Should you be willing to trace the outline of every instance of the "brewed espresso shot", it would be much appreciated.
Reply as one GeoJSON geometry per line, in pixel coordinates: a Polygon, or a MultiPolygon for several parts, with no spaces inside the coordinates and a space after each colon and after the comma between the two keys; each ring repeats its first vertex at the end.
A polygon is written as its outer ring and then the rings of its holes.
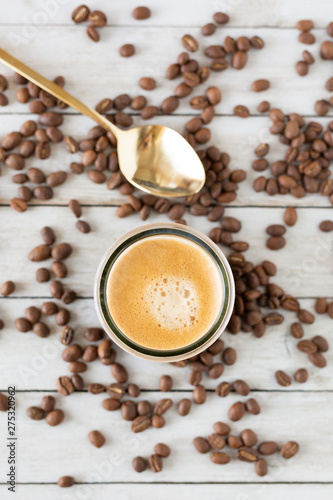
{"type": "Polygon", "coordinates": [[[98,315],[107,333],[114,341],[128,352],[141,357],[163,361],[175,361],[185,359],[206,349],[224,330],[231,316],[234,300],[234,284],[231,270],[226,258],[218,247],[208,238],[198,231],[176,224],[151,224],[132,231],[116,242],[108,251],[102,260],[96,275],[94,295],[98,315]]]}
{"type": "Polygon", "coordinates": [[[115,322],[125,335],[138,344],[153,349],[177,349],[193,343],[212,327],[221,311],[223,294],[222,276],[216,264],[210,255],[196,243],[183,237],[168,235],[146,237],[127,248],[117,259],[110,272],[107,285],[107,301],[110,312],[115,322]]]}

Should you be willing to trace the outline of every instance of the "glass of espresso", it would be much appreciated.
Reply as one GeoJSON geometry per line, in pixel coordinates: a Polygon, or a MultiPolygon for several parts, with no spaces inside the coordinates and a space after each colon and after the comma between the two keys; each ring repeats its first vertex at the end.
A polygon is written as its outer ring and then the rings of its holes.
{"type": "Polygon", "coordinates": [[[220,249],[207,237],[198,231],[176,223],[150,224],[136,229],[126,234],[112,245],[102,259],[95,278],[94,289],[95,304],[99,318],[106,332],[114,342],[131,354],[147,359],[169,362],[182,360],[198,354],[209,347],[220,335],[227,325],[233,310],[235,293],[233,276],[226,258],[220,249]]]}

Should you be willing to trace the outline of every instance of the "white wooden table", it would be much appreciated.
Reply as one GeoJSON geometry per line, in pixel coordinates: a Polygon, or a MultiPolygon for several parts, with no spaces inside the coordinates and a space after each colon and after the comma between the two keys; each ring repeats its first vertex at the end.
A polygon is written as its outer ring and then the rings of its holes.
{"type": "MultiPolygon", "coordinates": [[[[27,260],[28,251],[40,242],[39,230],[45,225],[53,226],[59,241],[68,241],[75,248],[69,262],[70,273],[65,282],[76,290],[80,298],[71,306],[79,344],[85,327],[97,325],[92,299],[92,285],[95,269],[104,250],[123,233],[142,223],[137,215],[119,221],[114,214],[122,199],[120,194],[91,183],[86,176],[71,176],[48,203],[33,202],[26,213],[18,214],[9,207],[9,201],[17,192],[10,180],[12,173],[4,167],[0,181],[0,283],[11,278],[17,285],[15,293],[8,299],[0,298],[0,314],[7,326],[0,333],[0,392],[14,384],[17,389],[18,462],[17,499],[136,499],[140,498],[229,499],[331,499],[333,494],[332,422],[333,410],[332,352],[327,353],[328,365],[324,370],[315,369],[297,349],[288,332],[288,325],[295,317],[287,312],[285,324],[271,328],[261,340],[245,334],[224,335],[226,344],[237,348],[238,362],[225,370],[222,380],[246,379],[262,408],[260,416],[248,415],[231,427],[234,434],[251,427],[262,440],[276,439],[280,444],[292,438],[300,443],[300,453],[288,462],[276,456],[268,457],[269,473],[263,479],[256,476],[251,465],[234,460],[224,468],[212,464],[207,457],[194,451],[192,440],[197,435],[208,436],[216,420],[227,421],[227,408],[240,397],[233,394],[224,399],[214,396],[215,380],[205,381],[206,388],[212,389],[204,406],[193,406],[189,417],[180,418],[174,408],[168,412],[166,427],[134,435],[118,413],[105,412],[101,405],[103,395],[92,396],[86,392],[63,398],[55,392],[55,379],[67,372],[55,326],[48,340],[17,332],[12,323],[30,305],[40,305],[49,295],[49,284],[36,285],[34,275],[38,265],[27,260]],[[67,418],[56,428],[26,418],[26,407],[39,404],[43,394],[53,394],[67,418]],[[139,475],[132,470],[131,461],[135,455],[149,456],[157,442],[169,443],[172,452],[159,475],[148,471],[139,475]],[[294,383],[286,390],[275,383],[274,371],[281,368],[291,374],[302,365],[309,370],[309,381],[303,385],[294,383]],[[78,198],[83,205],[83,216],[92,225],[92,232],[86,236],[73,229],[75,221],[67,206],[70,198],[78,198]],[[108,443],[101,449],[92,448],[86,434],[95,427],[103,432],[108,443]],[[60,490],[56,483],[61,475],[73,475],[79,484],[68,490],[60,490]]],[[[287,112],[299,112],[315,119],[314,101],[329,96],[323,85],[332,74],[332,63],[319,59],[319,45],[326,37],[324,29],[333,16],[331,0],[250,0],[191,0],[147,1],[153,16],[140,24],[129,15],[138,2],[132,0],[118,2],[90,0],[89,7],[106,11],[109,25],[101,30],[101,42],[95,45],[86,37],[83,26],[74,26],[69,16],[79,2],[69,0],[1,2],[1,45],[51,79],[60,73],[65,76],[68,89],[92,107],[102,98],[128,92],[131,96],[142,92],[136,83],[141,76],[154,76],[159,87],[147,96],[153,105],[172,93],[175,84],[162,78],[165,70],[181,50],[180,37],[188,31],[195,36],[217,9],[229,13],[232,21],[204,41],[205,46],[221,42],[225,35],[260,35],[267,45],[263,51],[251,51],[245,70],[214,74],[208,82],[222,89],[223,99],[216,109],[218,114],[212,124],[212,142],[231,155],[233,167],[245,168],[248,179],[240,186],[238,198],[227,210],[228,215],[238,217],[244,225],[240,237],[252,244],[246,256],[255,262],[272,257],[279,269],[275,282],[300,299],[301,305],[313,311],[316,296],[325,296],[333,300],[332,279],[332,235],[319,232],[318,223],[333,216],[327,198],[314,195],[298,200],[287,196],[254,195],[251,185],[255,175],[251,168],[254,147],[263,140],[271,142],[270,160],[278,158],[284,148],[268,134],[269,119],[256,114],[256,106],[263,98],[287,112]],[[265,246],[265,227],[270,223],[281,223],[285,205],[297,205],[299,222],[288,231],[286,248],[273,254],[265,246]],[[317,42],[308,48],[317,58],[307,77],[299,78],[293,66],[307,47],[297,42],[296,20],[314,19],[317,42]],[[271,88],[263,94],[251,93],[250,85],[257,77],[271,80],[271,88]],[[122,59],[118,54],[119,45],[133,42],[138,52],[132,59],[122,59]],[[235,104],[247,104],[253,116],[244,121],[231,115],[235,104]]],[[[161,397],[158,388],[158,377],[166,372],[174,377],[173,401],[191,396],[191,387],[187,382],[188,372],[171,366],[141,361],[119,352],[118,356],[129,369],[130,379],[142,387],[141,399],[155,401],[161,397]]],[[[11,73],[2,66],[0,72],[9,78],[9,107],[0,108],[0,137],[18,128],[28,117],[27,106],[15,102],[16,87],[11,73]]],[[[13,498],[6,486],[6,413],[0,413],[0,499],[13,498]]],[[[67,169],[71,158],[60,145],[53,147],[52,157],[45,162],[34,159],[29,163],[48,171],[67,169]]],[[[69,109],[62,130],[80,140],[92,125],[90,121],[69,109]]],[[[155,120],[181,130],[193,112],[183,101],[174,116],[155,120]]],[[[86,382],[111,383],[109,368],[95,362],[84,375],[86,382]]],[[[317,316],[315,324],[306,327],[306,335],[322,334],[332,340],[332,321],[326,316],[317,316]]],[[[187,222],[207,234],[214,225],[203,218],[186,215],[187,222]]],[[[165,217],[154,214],[149,221],[164,221],[165,217]]],[[[325,123],[332,117],[318,120],[325,123]]]]}

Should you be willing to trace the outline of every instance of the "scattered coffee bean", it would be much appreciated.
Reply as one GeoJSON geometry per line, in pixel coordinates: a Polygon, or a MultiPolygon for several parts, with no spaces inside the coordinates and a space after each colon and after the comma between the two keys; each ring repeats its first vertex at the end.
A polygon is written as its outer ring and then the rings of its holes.
{"type": "Polygon", "coordinates": [[[146,460],[142,457],[140,456],[136,456],[132,461],[132,466],[135,471],[139,473],[140,473],[146,470],[147,465],[146,460]]]}
{"type": "Polygon", "coordinates": [[[57,483],[59,487],[64,488],[72,487],[74,485],[75,481],[73,477],[71,476],[63,476],[58,479],[57,483]]]}
{"type": "Polygon", "coordinates": [[[88,438],[92,445],[96,447],[97,448],[99,448],[103,446],[105,442],[105,439],[103,435],[100,431],[96,430],[92,430],[94,431],[90,431],[88,435],[88,438]]]}

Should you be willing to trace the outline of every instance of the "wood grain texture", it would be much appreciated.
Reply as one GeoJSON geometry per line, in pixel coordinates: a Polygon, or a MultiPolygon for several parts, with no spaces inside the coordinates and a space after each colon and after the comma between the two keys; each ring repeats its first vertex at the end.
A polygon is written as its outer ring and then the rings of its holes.
{"type": "MultiPolygon", "coordinates": [[[[102,407],[103,394],[97,395],[75,393],[67,398],[56,396],[56,406],[64,411],[65,419],[58,427],[49,427],[45,421],[31,421],[24,415],[28,406],[40,404],[42,393],[23,393],[17,395],[17,409],[20,420],[18,432],[19,440],[19,473],[21,482],[54,482],[63,475],[71,475],[79,481],[96,482],[176,482],[259,483],[307,481],[314,482],[332,482],[331,465],[331,422],[322,411],[324,405],[326,415],[333,412],[333,393],[267,393],[258,395],[257,399],[262,408],[262,415],[255,416],[247,413],[239,422],[231,423],[232,434],[239,435],[243,429],[250,428],[257,433],[259,442],[274,439],[280,445],[289,440],[296,440],[300,445],[300,451],[294,459],[286,460],[277,455],[268,456],[269,474],[262,478],[255,475],[252,464],[241,462],[235,459],[223,467],[211,463],[208,455],[198,454],[191,441],[197,436],[208,436],[213,430],[213,423],[218,420],[228,422],[227,411],[233,402],[246,399],[236,395],[230,395],[226,398],[218,398],[213,394],[208,395],[206,404],[199,406],[194,404],[188,417],[179,417],[175,406],[187,393],[178,392],[174,398],[174,406],[165,414],[166,424],[162,429],[151,428],[139,434],[132,433],[129,422],[122,419],[119,412],[107,412],[102,407]],[[131,461],[136,455],[149,456],[157,442],[167,443],[173,451],[164,462],[164,471],[155,475],[149,471],[140,475],[132,470],[131,461]],[[100,450],[92,446],[87,437],[89,430],[98,429],[106,438],[105,444],[100,450]],[[52,457],[52,465],[45,462],[48,452],[52,457]],[[291,406],[296,414],[293,418],[288,417],[291,406]],[[316,459],[309,460],[309,454],[316,459]]],[[[155,402],[162,396],[159,392],[139,397],[155,402]]],[[[5,425],[5,414],[0,414],[0,425],[5,425]]],[[[5,450],[2,446],[0,458],[3,462],[5,450]]]]}
{"type": "MultiPolygon", "coordinates": [[[[125,92],[132,96],[145,95],[150,103],[159,106],[164,99],[173,93],[181,78],[169,81],[164,78],[166,68],[177,59],[178,54],[184,50],[181,41],[184,31],[182,27],[154,28],[137,27],[120,29],[108,27],[101,29],[101,43],[95,44],[87,37],[83,26],[54,26],[48,27],[41,25],[32,37],[16,47],[12,47],[11,36],[12,31],[23,27],[2,27],[2,47],[51,80],[60,73],[66,78],[66,90],[93,108],[104,96],[112,98],[125,92]],[[142,76],[151,76],[158,82],[155,91],[144,91],[137,85],[142,76]],[[125,59],[120,56],[118,50],[125,43],[134,43],[137,52],[133,57],[125,59]],[[52,47],[57,39],[57,51],[52,47]]],[[[264,50],[250,50],[246,67],[241,71],[231,68],[223,72],[212,72],[210,79],[195,89],[191,96],[200,94],[209,86],[218,85],[224,97],[215,110],[217,114],[231,115],[235,105],[243,104],[249,107],[251,114],[258,114],[257,105],[263,100],[268,100],[273,107],[281,107],[287,113],[295,112],[315,116],[314,105],[315,101],[329,97],[329,93],[325,88],[325,82],[331,75],[331,63],[321,59],[319,55],[320,44],[328,37],[324,29],[312,30],[318,40],[311,47],[297,42],[299,31],[295,29],[286,30],[242,28],[231,29],[227,26],[220,29],[211,37],[201,37],[199,28],[193,28],[188,31],[201,42],[199,50],[191,55],[202,65],[209,65],[210,60],[204,54],[204,48],[214,44],[222,44],[225,36],[240,37],[258,35],[265,40],[264,50]],[[309,50],[317,61],[310,67],[308,75],[302,78],[296,73],[295,63],[302,58],[302,51],[309,50]],[[271,87],[266,92],[256,93],[251,91],[251,83],[258,78],[270,79],[271,87]]],[[[13,83],[13,72],[1,65],[1,72],[9,78],[10,85],[6,93],[11,103],[11,107],[0,107],[0,113],[26,112],[28,105],[15,102],[16,87],[13,83]]],[[[188,99],[183,99],[175,114],[193,113],[188,104],[188,99]]],[[[328,115],[333,116],[332,108],[328,115]]],[[[165,117],[159,119],[162,124],[165,117]]],[[[251,4],[243,1],[242,5],[251,4]]]]}
{"type": "MultiPolygon", "coordinates": [[[[55,392],[55,378],[68,373],[53,318],[47,318],[52,334],[46,339],[17,332],[13,323],[32,304],[39,306],[50,297],[49,284],[35,285],[34,276],[39,264],[27,260],[28,251],[41,242],[39,231],[45,224],[55,228],[58,241],[68,241],[75,249],[68,261],[69,275],[64,281],[66,288],[74,288],[81,298],[69,306],[77,342],[86,345],[83,335],[84,327],[98,324],[91,297],[94,274],[100,258],[109,245],[126,232],[142,224],[137,214],[121,220],[115,216],[116,207],[127,198],[90,182],[86,175],[69,175],[65,185],[55,189],[55,197],[48,202],[31,203],[26,213],[18,214],[7,206],[18,188],[10,181],[14,172],[3,165],[0,180],[0,283],[11,278],[17,285],[12,298],[0,298],[0,316],[7,326],[0,333],[0,392],[12,384],[17,386],[18,474],[18,484],[16,496],[19,500],[30,500],[40,497],[46,500],[102,499],[133,500],[152,497],[161,500],[172,497],[197,500],[207,496],[213,500],[224,497],[236,500],[332,498],[332,441],[331,416],[333,411],[332,352],[325,353],[329,365],[323,370],[316,369],[296,347],[297,341],[289,335],[289,326],[296,316],[287,312],[284,324],[270,328],[262,339],[256,339],[247,334],[223,334],[226,345],[236,348],[238,361],[216,381],[204,377],[203,384],[209,389],[208,402],[202,406],[193,405],[189,417],[181,418],[174,407],[167,412],[165,428],[134,435],[118,413],[106,412],[100,405],[105,396],[82,392],[65,399],[55,392]],[[232,433],[239,434],[243,428],[253,428],[260,440],[275,439],[281,444],[290,439],[296,439],[302,448],[296,458],[286,461],[276,456],[268,457],[269,474],[262,479],[255,475],[252,465],[233,460],[222,468],[209,462],[209,457],[195,452],[191,440],[198,435],[209,436],[216,420],[228,421],[227,410],[234,401],[247,399],[233,393],[226,398],[218,398],[213,391],[220,380],[233,381],[239,378],[246,379],[263,410],[259,416],[248,415],[232,426],[232,433]],[[40,404],[41,396],[48,393],[56,394],[57,406],[65,411],[65,420],[59,427],[49,428],[46,423],[28,420],[26,407],[40,404]],[[165,442],[171,446],[172,454],[164,463],[164,471],[156,475],[149,471],[139,475],[131,469],[131,460],[137,454],[148,456],[157,442],[165,442]],[[294,383],[288,388],[280,388],[274,378],[274,370],[281,369],[292,375],[300,366],[309,369],[309,381],[303,385],[294,383]],[[92,232],[86,236],[75,229],[76,220],[66,204],[75,197],[83,204],[83,218],[91,224],[92,232]],[[86,434],[93,429],[100,429],[106,436],[106,445],[98,451],[89,444],[86,434]],[[64,474],[73,475],[80,484],[68,490],[60,490],[55,483],[64,474]]],[[[143,93],[155,106],[171,94],[180,80],[170,82],[164,79],[165,69],[183,49],[180,40],[186,32],[197,36],[202,25],[218,10],[230,14],[230,23],[218,29],[212,37],[200,38],[200,50],[193,56],[203,65],[209,62],[201,50],[209,45],[222,43],[226,35],[234,37],[260,35],[265,41],[265,50],[250,52],[247,67],[240,72],[233,69],[213,74],[208,82],[195,89],[194,95],[201,95],[207,86],[216,85],[222,90],[223,100],[216,108],[217,116],[211,124],[211,143],[231,155],[231,168],[244,168],[248,179],[239,186],[238,197],[226,211],[226,215],[240,218],[243,228],[233,239],[249,241],[251,247],[245,256],[255,263],[271,258],[278,266],[278,274],[272,281],[301,299],[301,306],[313,312],[315,297],[326,296],[333,300],[332,281],[332,234],[320,233],[317,225],[323,220],[332,218],[332,208],[326,198],[315,194],[299,200],[289,196],[270,197],[252,190],[253,179],[258,175],[251,168],[255,148],[261,141],[270,143],[269,162],[280,159],[286,150],[268,131],[270,123],[266,116],[257,116],[257,104],[264,99],[287,113],[299,112],[326,125],[333,115],[332,107],[328,117],[318,119],[314,112],[314,101],[330,97],[323,85],[332,74],[331,62],[319,59],[319,46],[327,37],[325,30],[331,9],[331,0],[265,0],[213,0],[171,1],[148,0],[153,17],[140,23],[130,16],[136,1],[106,2],[90,1],[89,8],[105,10],[109,26],[101,30],[101,42],[95,45],[85,36],[85,27],[73,25],[70,15],[79,2],[72,0],[6,2],[6,13],[1,19],[1,46],[51,79],[60,73],[67,79],[66,89],[92,107],[102,98],[126,92],[133,96],[143,93]],[[298,225],[287,230],[287,246],[278,253],[265,248],[266,225],[282,222],[284,208],[290,204],[298,207],[298,225]],[[301,18],[314,20],[316,43],[310,47],[298,43],[295,24],[301,18]],[[297,76],[294,66],[305,48],[317,59],[305,79],[297,76]],[[269,78],[272,87],[259,95],[250,91],[251,83],[258,78],[269,78]],[[141,76],[154,76],[158,85],[154,92],[145,92],[138,87],[141,76]],[[248,105],[252,116],[245,121],[230,115],[236,104],[248,105]],[[123,43],[135,43],[136,55],[129,59],[120,58],[118,50],[123,43]]],[[[131,381],[137,382],[143,390],[139,399],[157,400],[165,395],[158,391],[158,379],[165,372],[175,380],[171,396],[176,404],[182,397],[191,397],[192,386],[187,382],[189,370],[133,358],[117,349],[117,359],[127,366],[131,381]]],[[[0,72],[9,78],[8,98],[11,106],[0,108],[0,141],[10,130],[18,130],[24,121],[31,118],[27,106],[15,102],[16,86],[11,72],[2,66],[0,72]]],[[[36,166],[48,173],[61,169],[68,171],[70,161],[79,161],[80,155],[69,155],[61,144],[53,146],[51,159],[43,162],[32,157],[26,166],[36,166]]],[[[85,137],[93,122],[67,109],[62,131],[78,139],[85,137]]],[[[181,132],[190,117],[199,114],[182,101],[174,116],[158,116],[151,122],[168,125],[181,132]]],[[[0,413],[0,498],[11,498],[5,484],[6,449],[4,445],[7,414],[0,413]]],[[[113,381],[109,368],[95,361],[83,376],[86,384],[93,382],[109,383],[113,381]]],[[[305,338],[322,333],[330,342],[333,332],[331,319],[317,315],[314,325],[305,325],[305,338]]],[[[207,234],[214,225],[205,218],[185,214],[188,224],[207,234]]],[[[148,222],[168,221],[167,217],[154,214],[148,222]]],[[[134,125],[141,124],[140,118],[134,114],[134,125]]],[[[51,260],[40,265],[50,266],[51,260]]]]}
{"type": "MultiPolygon", "coordinates": [[[[222,497],[236,499],[241,498],[261,500],[278,500],[282,497],[286,500],[294,500],[299,494],[303,500],[311,500],[315,497],[320,495],[321,500],[331,500],[332,485],[328,484],[310,484],[306,485],[300,484],[235,484],[163,484],[159,486],[152,484],[136,484],[79,484],[70,489],[61,490],[55,484],[39,485],[19,485],[15,499],[20,500],[26,500],[27,496],[31,498],[38,496],[52,500],[73,500],[84,494],[87,500],[98,498],[105,499],[134,500],[141,498],[153,497],[157,500],[168,500],[172,497],[177,498],[190,498],[194,500],[201,500],[209,492],[209,499],[218,500],[222,497]]],[[[6,496],[5,487],[0,485],[0,493],[6,496]]]]}
{"type": "MultiPolygon", "coordinates": [[[[269,142],[270,150],[267,157],[270,163],[283,158],[287,148],[281,144],[275,136],[271,136],[268,132],[270,121],[267,117],[257,117],[245,120],[235,117],[216,117],[212,125],[212,136],[210,144],[215,145],[222,151],[228,153],[231,158],[230,168],[234,170],[240,168],[245,170],[247,174],[247,182],[240,183],[237,193],[237,199],[230,205],[235,206],[284,206],[288,205],[308,207],[332,207],[327,197],[317,194],[309,194],[303,198],[297,199],[290,195],[282,195],[268,196],[266,192],[260,193],[255,193],[252,187],[253,180],[261,175],[270,176],[269,170],[262,172],[255,172],[250,165],[256,158],[253,150],[262,142],[269,142]]],[[[68,171],[68,178],[62,186],[54,189],[54,197],[46,202],[32,201],[28,204],[59,205],[67,205],[70,199],[78,199],[82,204],[95,205],[119,205],[127,199],[116,190],[107,190],[106,184],[98,185],[89,180],[87,173],[77,175],[69,173],[69,166],[71,162],[80,162],[81,153],[70,154],[66,152],[64,144],[51,144],[52,156],[46,160],[40,160],[34,157],[26,159],[26,168],[35,167],[42,169],[47,174],[60,170],[68,171]]],[[[66,116],[62,128],[64,135],[69,134],[78,140],[85,138],[93,123],[85,116],[66,116]]],[[[3,165],[0,189],[0,204],[8,205],[11,198],[17,195],[18,185],[12,182],[12,176],[18,172],[3,165]]],[[[19,130],[21,126],[27,119],[31,119],[31,115],[8,115],[0,123],[0,137],[4,136],[10,130],[19,130]]],[[[174,117],[166,116],[154,118],[151,123],[161,123],[174,128],[179,132],[183,132],[185,124],[190,117],[174,117]]],[[[139,117],[135,117],[134,124],[141,124],[139,117]]],[[[329,119],[318,120],[327,125],[329,119]]],[[[27,187],[35,187],[32,183],[27,182],[27,187]]]]}
{"type": "MultiPolygon", "coordinates": [[[[213,391],[221,381],[231,382],[240,378],[246,380],[252,389],[258,391],[300,391],[333,390],[333,386],[330,366],[333,360],[332,351],[325,353],[328,364],[326,368],[320,370],[314,367],[305,354],[298,351],[297,342],[289,333],[290,324],[296,320],[294,313],[286,312],[284,321],[281,325],[267,328],[265,336],[257,340],[250,334],[240,333],[235,336],[225,331],[222,336],[226,346],[235,348],[237,355],[237,362],[231,366],[226,366],[223,375],[217,380],[210,379],[206,374],[203,378],[203,385],[213,391]],[[305,384],[299,384],[294,381],[289,388],[281,388],[275,381],[274,372],[280,369],[284,370],[293,378],[296,368],[305,367],[309,372],[309,381],[305,384]]],[[[54,317],[43,316],[43,320],[50,327],[51,335],[47,339],[39,338],[32,332],[24,334],[17,331],[13,324],[13,319],[24,315],[25,308],[34,305],[39,308],[44,301],[40,299],[1,299],[0,304],[0,314],[6,324],[6,328],[0,335],[2,346],[2,373],[0,391],[11,384],[15,384],[20,391],[29,390],[54,390],[57,377],[68,374],[68,364],[62,359],[61,354],[64,348],[60,343],[58,337],[60,329],[55,323],[54,317]]],[[[130,380],[137,383],[143,390],[158,390],[159,377],[166,373],[171,375],[174,381],[173,391],[187,390],[190,396],[193,388],[188,382],[189,368],[178,368],[165,363],[149,362],[128,355],[115,346],[118,360],[128,368],[130,380]]],[[[70,324],[75,330],[75,342],[83,346],[88,344],[83,335],[85,328],[99,325],[92,300],[79,300],[68,307],[72,315],[70,324]]],[[[88,369],[83,375],[86,385],[95,382],[106,384],[114,382],[108,367],[98,361],[88,364],[88,369]]],[[[325,316],[317,316],[316,321],[313,325],[304,325],[305,334],[304,338],[310,338],[319,333],[330,341],[332,330],[332,326],[325,316]]],[[[313,311],[313,300],[301,299],[301,307],[313,311]]],[[[220,354],[215,357],[216,362],[222,361],[220,354]]]]}
{"type": "MultiPolygon", "coordinates": [[[[328,22],[327,15],[331,5],[330,0],[321,0],[319,4],[309,0],[288,2],[287,0],[252,0],[248,2],[240,0],[211,0],[207,2],[200,0],[192,0],[190,4],[185,1],[170,0],[167,5],[162,5],[159,0],[150,0],[144,4],[151,8],[152,14],[150,19],[139,22],[132,18],[131,12],[138,4],[131,0],[123,0],[115,5],[112,1],[103,1],[103,8],[108,17],[108,24],[119,27],[139,26],[143,27],[152,26],[199,26],[211,21],[211,17],[215,11],[222,11],[230,14],[230,25],[235,26],[245,26],[256,27],[260,26],[281,28],[294,27],[300,16],[305,19],[312,18],[317,27],[326,27],[328,22]]],[[[49,0],[44,8],[37,0],[31,0],[27,2],[21,2],[19,12],[14,3],[9,3],[6,10],[6,15],[1,21],[2,25],[12,24],[22,26],[33,24],[47,24],[60,26],[65,25],[72,25],[71,13],[78,4],[76,0],[49,0]]],[[[90,10],[101,9],[101,3],[97,0],[93,0],[89,2],[90,10]]]]}

